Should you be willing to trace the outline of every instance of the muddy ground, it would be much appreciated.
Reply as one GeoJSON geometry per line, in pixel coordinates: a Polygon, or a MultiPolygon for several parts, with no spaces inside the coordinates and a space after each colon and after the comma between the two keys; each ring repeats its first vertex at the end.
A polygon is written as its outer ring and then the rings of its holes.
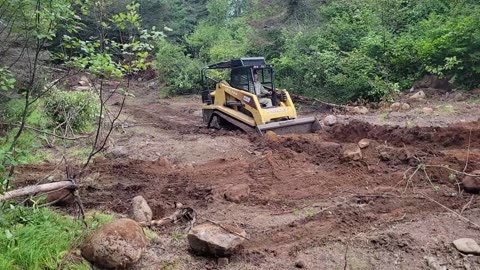
{"type": "MultiPolygon", "coordinates": [[[[365,115],[338,115],[339,123],[314,134],[262,137],[234,131],[208,130],[202,123],[200,97],[159,98],[155,92],[145,86],[137,88],[127,101],[120,125],[115,131],[108,149],[94,161],[82,183],[81,194],[86,208],[128,215],[132,197],[143,195],[154,209],[154,218],[160,218],[172,213],[174,201],[196,209],[199,224],[207,219],[233,224],[246,230],[249,236],[240,252],[232,256],[227,266],[219,267],[215,258],[205,258],[191,254],[182,228],[175,226],[157,229],[158,235],[134,269],[294,269],[300,260],[307,269],[435,269],[431,265],[455,269],[480,269],[480,257],[462,255],[452,245],[452,240],[468,236],[480,241],[479,230],[473,223],[480,224],[479,196],[466,193],[458,186],[463,177],[453,170],[469,172],[480,168],[480,102],[473,98],[461,101],[438,99],[412,102],[410,110],[402,112],[375,111],[365,115]],[[251,190],[248,199],[240,203],[227,202],[222,195],[229,186],[247,183],[251,190]],[[363,159],[356,161],[345,159],[342,151],[356,146],[357,142],[365,138],[370,139],[370,145],[362,151],[363,159]],[[431,116],[421,112],[426,105],[436,110],[431,116]]],[[[52,163],[22,168],[19,181],[32,179],[56,166],[52,163]]],[[[329,111],[305,105],[303,113],[323,118],[329,111]]],[[[118,100],[112,100],[112,107],[118,106],[118,100]]]]}

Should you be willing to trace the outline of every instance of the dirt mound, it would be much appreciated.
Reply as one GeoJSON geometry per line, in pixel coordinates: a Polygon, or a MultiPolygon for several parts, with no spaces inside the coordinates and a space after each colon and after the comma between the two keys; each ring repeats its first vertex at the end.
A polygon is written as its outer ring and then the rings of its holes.
{"type": "Polygon", "coordinates": [[[336,125],[329,134],[332,140],[339,141],[356,142],[363,138],[367,138],[383,142],[397,146],[410,145],[420,147],[459,147],[463,146],[466,148],[470,142],[470,147],[480,147],[480,120],[472,123],[455,125],[444,128],[436,127],[422,127],[404,128],[396,126],[384,126],[372,125],[368,123],[355,120],[347,124],[336,125]]]}

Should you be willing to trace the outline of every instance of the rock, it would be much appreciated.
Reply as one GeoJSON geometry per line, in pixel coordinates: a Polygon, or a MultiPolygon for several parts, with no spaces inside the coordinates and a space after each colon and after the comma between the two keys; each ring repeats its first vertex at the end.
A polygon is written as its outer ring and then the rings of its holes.
{"type": "Polygon", "coordinates": [[[140,222],[147,222],[147,223],[151,222],[153,214],[152,211],[147,202],[143,197],[144,196],[137,196],[132,199],[132,216],[135,221],[140,222]]]}
{"type": "Polygon", "coordinates": [[[356,146],[346,148],[343,153],[343,159],[349,161],[354,160],[352,161],[357,161],[362,159],[363,158],[361,149],[360,149],[357,144],[356,146]]]}
{"type": "Polygon", "coordinates": [[[465,176],[462,182],[463,186],[463,189],[467,192],[476,194],[480,193],[480,176],[480,170],[477,170],[472,172],[469,174],[478,175],[479,175],[479,176],[468,176],[470,175],[465,176]]]}
{"type": "Polygon", "coordinates": [[[423,113],[427,114],[428,115],[432,114],[434,110],[432,108],[428,107],[423,107],[425,108],[422,108],[423,113]]]}
{"type": "Polygon", "coordinates": [[[105,157],[110,159],[119,158],[124,158],[128,156],[128,152],[125,146],[117,146],[113,148],[105,154],[105,157]]]}
{"type": "Polygon", "coordinates": [[[331,142],[327,141],[323,141],[318,143],[318,149],[321,149],[326,152],[333,153],[337,153],[341,151],[342,147],[339,143],[331,142]]]}
{"type": "Polygon", "coordinates": [[[408,98],[411,100],[417,100],[424,99],[426,96],[424,92],[423,91],[419,91],[408,98]]]}
{"type": "Polygon", "coordinates": [[[156,81],[153,81],[149,83],[148,84],[147,86],[151,89],[153,90],[157,88],[157,86],[156,81]]]}
{"type": "Polygon", "coordinates": [[[306,267],[306,263],[302,260],[298,260],[297,262],[296,260],[295,267],[300,268],[304,268],[306,267]]]}
{"type": "Polygon", "coordinates": [[[424,257],[424,258],[427,262],[427,264],[431,269],[436,270],[447,270],[447,268],[446,266],[442,266],[435,257],[429,256],[428,257],[424,257]]]}
{"type": "Polygon", "coordinates": [[[245,231],[237,227],[225,224],[221,225],[229,230],[228,231],[216,225],[208,223],[203,223],[205,224],[198,225],[192,228],[187,237],[191,250],[196,253],[213,256],[222,257],[230,255],[235,252],[240,245],[244,242],[246,235],[245,231]],[[236,234],[229,232],[230,231],[235,232],[236,234]]]}
{"type": "Polygon", "coordinates": [[[227,189],[224,194],[224,198],[228,201],[239,203],[247,199],[250,193],[250,188],[248,184],[238,184],[227,189]]]}
{"type": "Polygon", "coordinates": [[[329,116],[326,116],[323,120],[324,125],[328,126],[332,126],[336,124],[337,122],[337,120],[336,116],[332,115],[327,115],[329,116]]]}
{"type": "Polygon", "coordinates": [[[480,247],[476,242],[476,241],[470,238],[461,238],[454,241],[452,242],[456,249],[463,253],[468,254],[480,255],[480,247]]]}
{"type": "Polygon", "coordinates": [[[352,112],[356,114],[366,114],[370,111],[364,106],[355,106],[357,107],[353,107],[352,112]]]}
{"type": "Polygon", "coordinates": [[[167,157],[163,156],[161,157],[159,157],[157,161],[160,166],[163,167],[172,168],[173,164],[171,162],[167,157]]]}
{"type": "Polygon", "coordinates": [[[401,110],[404,110],[405,111],[410,109],[412,107],[407,103],[403,103],[401,106],[401,110]]]}
{"type": "Polygon", "coordinates": [[[380,159],[383,161],[389,161],[391,158],[389,153],[385,151],[381,151],[383,152],[380,152],[380,159]]]}
{"type": "Polygon", "coordinates": [[[268,130],[265,134],[267,138],[274,141],[278,139],[278,137],[276,133],[274,131],[268,130]]]}
{"type": "Polygon", "coordinates": [[[390,109],[393,111],[399,111],[401,109],[402,105],[400,102],[395,102],[390,105],[390,109]]]}
{"type": "Polygon", "coordinates": [[[82,86],[90,86],[90,80],[85,76],[81,76],[80,80],[78,82],[79,85],[82,86]]]}
{"type": "Polygon", "coordinates": [[[203,111],[201,110],[196,110],[192,112],[192,115],[200,117],[202,117],[203,113],[203,111]]]}
{"type": "Polygon", "coordinates": [[[409,150],[405,148],[400,148],[402,149],[398,149],[396,155],[399,160],[404,162],[408,162],[408,161],[412,156],[412,155],[409,150]]]}
{"type": "Polygon", "coordinates": [[[218,267],[222,267],[222,268],[227,266],[229,263],[229,259],[225,257],[221,257],[220,259],[219,257],[217,261],[218,267]]]}
{"type": "Polygon", "coordinates": [[[81,251],[83,257],[92,263],[99,267],[113,269],[124,268],[131,265],[139,260],[147,245],[148,241],[141,227],[134,220],[123,218],[104,225],[92,234],[87,240],[81,251]]]}
{"type": "Polygon", "coordinates": [[[368,139],[363,139],[359,141],[358,144],[358,145],[360,149],[364,149],[368,147],[370,144],[370,140],[368,139]]]}
{"type": "Polygon", "coordinates": [[[461,93],[456,93],[453,98],[455,101],[463,101],[467,98],[461,93]]]}

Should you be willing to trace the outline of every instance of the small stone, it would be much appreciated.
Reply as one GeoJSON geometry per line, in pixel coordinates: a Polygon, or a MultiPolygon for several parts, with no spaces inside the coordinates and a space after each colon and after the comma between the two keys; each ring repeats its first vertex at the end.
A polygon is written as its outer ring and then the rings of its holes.
{"type": "Polygon", "coordinates": [[[390,109],[393,111],[399,111],[402,106],[403,105],[399,102],[395,102],[390,105],[390,109]]]}
{"type": "Polygon", "coordinates": [[[250,193],[250,188],[248,184],[238,184],[227,189],[224,194],[224,198],[228,201],[239,203],[247,199],[250,193]]]}
{"type": "Polygon", "coordinates": [[[122,158],[124,158],[128,156],[128,150],[123,146],[117,146],[113,148],[105,154],[105,157],[109,159],[122,158]]]}
{"type": "Polygon", "coordinates": [[[298,260],[297,262],[296,260],[295,267],[300,268],[304,268],[306,267],[306,263],[302,260],[298,260]]]}
{"type": "Polygon", "coordinates": [[[142,229],[136,221],[130,219],[122,218],[102,226],[89,237],[81,250],[82,256],[89,261],[99,267],[104,268],[123,269],[131,265],[139,260],[148,243],[148,241],[142,229]]]}
{"type": "Polygon", "coordinates": [[[468,254],[480,255],[480,247],[476,242],[476,241],[470,238],[461,238],[454,241],[453,240],[453,244],[457,249],[458,250],[463,253],[468,254]]]}
{"type": "Polygon", "coordinates": [[[410,109],[411,107],[408,103],[404,103],[401,105],[401,109],[405,111],[410,109]]]}
{"type": "Polygon", "coordinates": [[[389,161],[391,158],[389,153],[385,151],[381,151],[383,152],[380,152],[380,159],[383,161],[389,161]]]}
{"type": "Polygon", "coordinates": [[[358,144],[358,145],[360,149],[364,149],[368,147],[370,144],[370,140],[368,139],[363,139],[359,141],[358,144]]]}
{"type": "Polygon", "coordinates": [[[144,196],[137,196],[132,199],[132,215],[134,220],[138,222],[144,222],[148,223],[151,222],[153,214],[152,211],[147,202],[143,197],[144,196]]]}
{"type": "Polygon", "coordinates": [[[447,268],[446,266],[442,266],[435,257],[429,256],[428,257],[424,257],[424,258],[427,262],[427,264],[431,269],[436,270],[447,270],[447,268]]]}
{"type": "Polygon", "coordinates": [[[337,122],[337,120],[336,116],[332,115],[327,115],[329,116],[326,116],[323,120],[324,125],[328,126],[332,126],[336,124],[337,122]]]}
{"type": "Polygon", "coordinates": [[[368,113],[369,112],[368,108],[367,108],[364,106],[357,106],[352,109],[353,114],[354,113],[357,114],[361,114],[363,115],[368,113]]]}
{"type": "Polygon", "coordinates": [[[469,175],[465,176],[462,182],[463,186],[463,189],[467,192],[476,194],[480,193],[480,171],[478,170],[477,170],[470,173],[472,175],[479,175],[477,176],[471,176],[469,175]]]}
{"type": "Polygon", "coordinates": [[[225,257],[220,257],[222,258],[218,258],[217,263],[219,267],[226,267],[229,263],[229,259],[225,257]]]}
{"type": "Polygon", "coordinates": [[[163,156],[161,157],[159,157],[157,161],[158,163],[161,167],[172,168],[173,164],[171,162],[167,157],[163,156]]]}
{"type": "Polygon", "coordinates": [[[274,131],[268,130],[265,134],[267,138],[274,141],[277,140],[278,136],[277,135],[274,131]]]}
{"type": "Polygon", "coordinates": [[[456,93],[453,98],[455,101],[462,101],[466,99],[464,95],[461,93],[456,93]]]}
{"type": "Polygon", "coordinates": [[[432,114],[434,110],[432,108],[428,107],[423,107],[425,108],[422,108],[423,113],[427,114],[428,115],[432,114]]]}
{"type": "Polygon", "coordinates": [[[397,151],[396,155],[399,160],[404,162],[408,162],[412,155],[409,150],[405,148],[402,148],[397,151]]]}
{"type": "Polygon", "coordinates": [[[235,252],[240,245],[244,242],[246,235],[245,231],[237,227],[225,224],[222,224],[222,227],[209,223],[203,223],[192,228],[187,237],[190,247],[195,253],[222,257],[230,255],[235,252]]]}
{"type": "Polygon", "coordinates": [[[416,93],[409,97],[409,99],[413,100],[417,100],[424,99],[426,96],[424,92],[422,91],[420,91],[416,93]]]}
{"type": "Polygon", "coordinates": [[[343,159],[348,161],[350,160],[357,161],[362,159],[363,157],[362,152],[359,146],[357,145],[353,146],[351,146],[344,150],[343,155],[343,159]]]}
{"type": "Polygon", "coordinates": [[[157,82],[153,81],[149,83],[148,84],[147,86],[151,89],[156,89],[157,84],[155,83],[157,82]]]}

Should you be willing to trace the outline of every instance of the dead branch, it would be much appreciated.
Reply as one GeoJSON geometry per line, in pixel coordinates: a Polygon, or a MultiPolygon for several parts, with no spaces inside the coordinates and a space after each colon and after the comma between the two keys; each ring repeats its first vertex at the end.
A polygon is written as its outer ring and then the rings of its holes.
{"type": "Polygon", "coordinates": [[[196,221],[196,213],[192,208],[188,207],[182,207],[181,204],[180,204],[178,209],[171,215],[158,220],[153,220],[150,222],[140,222],[138,223],[142,226],[162,226],[169,223],[175,223],[181,220],[185,221],[190,223],[191,228],[196,221]]]}
{"type": "Polygon", "coordinates": [[[15,190],[10,191],[0,196],[0,202],[19,197],[32,194],[48,192],[56,190],[67,189],[72,190],[76,190],[77,186],[70,181],[61,181],[57,182],[25,187],[15,190]]]}
{"type": "Polygon", "coordinates": [[[480,225],[477,224],[453,210],[444,205],[430,197],[423,193],[419,192],[417,193],[420,194],[420,195],[440,206],[446,210],[452,213],[461,219],[474,226],[478,229],[480,229],[480,225]]]}
{"type": "Polygon", "coordinates": [[[469,202],[466,203],[462,208],[460,212],[460,215],[463,214],[464,211],[469,208],[472,203],[475,196],[476,195],[472,195],[469,201],[469,202]]]}

